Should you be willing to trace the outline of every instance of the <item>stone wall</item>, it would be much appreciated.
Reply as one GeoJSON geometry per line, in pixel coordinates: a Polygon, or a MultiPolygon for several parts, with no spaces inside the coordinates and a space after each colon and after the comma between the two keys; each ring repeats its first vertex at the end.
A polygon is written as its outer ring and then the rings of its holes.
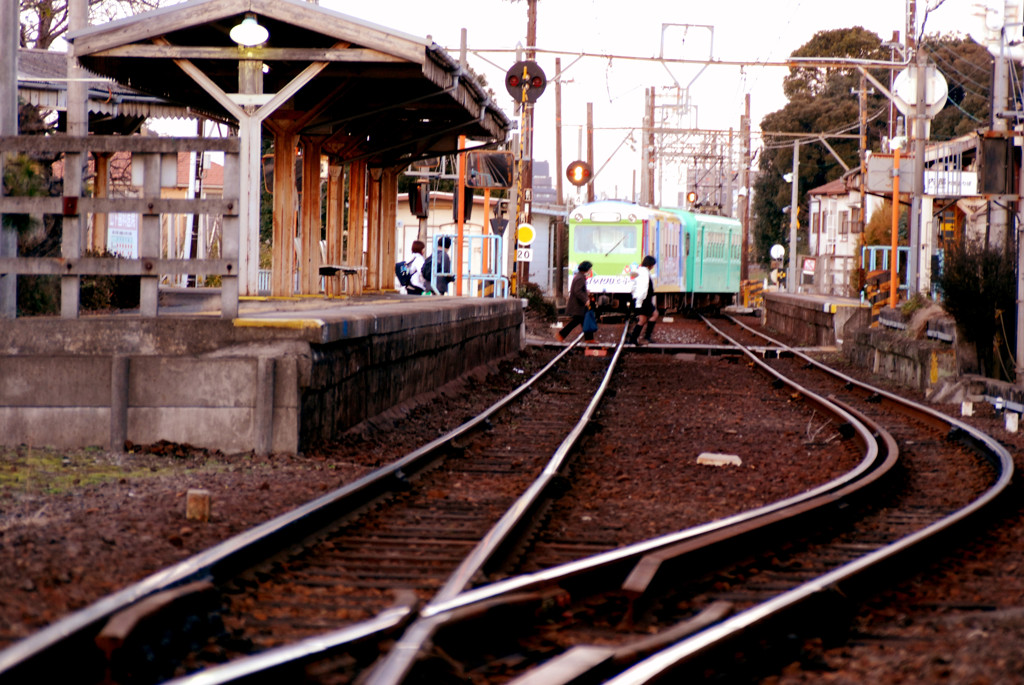
{"type": "Polygon", "coordinates": [[[346,306],[317,302],[247,304],[250,316],[228,321],[208,317],[137,319],[91,317],[73,320],[21,318],[0,328],[0,444],[71,448],[97,446],[120,451],[126,441],[145,445],[163,440],[227,452],[297,452],[313,444],[335,438],[349,428],[414,397],[436,389],[478,367],[513,354],[521,347],[523,319],[520,299],[398,298],[346,306]]]}

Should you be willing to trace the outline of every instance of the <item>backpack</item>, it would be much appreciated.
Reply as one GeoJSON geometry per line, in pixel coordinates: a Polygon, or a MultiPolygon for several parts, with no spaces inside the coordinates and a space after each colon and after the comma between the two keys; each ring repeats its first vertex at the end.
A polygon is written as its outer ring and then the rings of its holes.
{"type": "Polygon", "coordinates": [[[395,274],[401,286],[408,287],[411,285],[411,274],[408,263],[409,262],[397,262],[395,266],[395,274]]]}
{"type": "Polygon", "coordinates": [[[421,268],[421,272],[423,276],[424,280],[427,285],[428,289],[430,288],[432,271],[432,255],[426,258],[422,267],[421,268]]]}

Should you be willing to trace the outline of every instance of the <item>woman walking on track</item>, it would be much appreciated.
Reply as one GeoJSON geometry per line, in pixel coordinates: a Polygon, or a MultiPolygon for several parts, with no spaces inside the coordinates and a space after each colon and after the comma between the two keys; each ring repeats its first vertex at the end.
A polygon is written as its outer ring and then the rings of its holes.
{"type": "Polygon", "coordinates": [[[634,307],[638,317],[637,321],[629,337],[629,343],[636,345],[645,345],[650,343],[655,324],[658,318],[658,312],[655,302],[654,286],[650,271],[656,264],[656,258],[649,255],[644,257],[632,285],[633,291],[634,307]],[[644,337],[640,339],[640,333],[645,324],[644,337]]]}
{"type": "MultiPolygon", "coordinates": [[[[587,289],[587,279],[592,276],[592,264],[588,261],[582,261],[571,283],[569,295],[566,305],[565,313],[571,317],[567,323],[555,336],[557,341],[562,342],[577,325],[582,325],[587,312],[592,306],[592,301],[587,289]]],[[[594,342],[594,331],[588,331],[584,326],[584,342],[594,342]]]]}

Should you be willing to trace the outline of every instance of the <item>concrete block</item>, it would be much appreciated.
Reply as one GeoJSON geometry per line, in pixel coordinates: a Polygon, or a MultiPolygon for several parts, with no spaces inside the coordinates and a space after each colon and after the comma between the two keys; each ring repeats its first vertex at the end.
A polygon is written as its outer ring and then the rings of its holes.
{"type": "Polygon", "coordinates": [[[709,453],[705,452],[700,454],[697,458],[697,465],[722,466],[730,465],[733,466],[740,466],[742,462],[739,456],[716,453],[709,453]]]}

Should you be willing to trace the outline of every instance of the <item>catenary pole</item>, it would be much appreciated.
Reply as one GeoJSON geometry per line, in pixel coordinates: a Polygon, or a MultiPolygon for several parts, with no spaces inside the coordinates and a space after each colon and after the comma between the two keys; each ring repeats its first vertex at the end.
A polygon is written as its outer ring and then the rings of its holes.
{"type": "Polygon", "coordinates": [[[797,293],[796,278],[796,265],[798,218],[798,188],[799,158],[800,140],[795,140],[793,146],[792,176],[791,183],[790,223],[789,252],[787,275],[787,291],[791,293],[797,293]]]}

